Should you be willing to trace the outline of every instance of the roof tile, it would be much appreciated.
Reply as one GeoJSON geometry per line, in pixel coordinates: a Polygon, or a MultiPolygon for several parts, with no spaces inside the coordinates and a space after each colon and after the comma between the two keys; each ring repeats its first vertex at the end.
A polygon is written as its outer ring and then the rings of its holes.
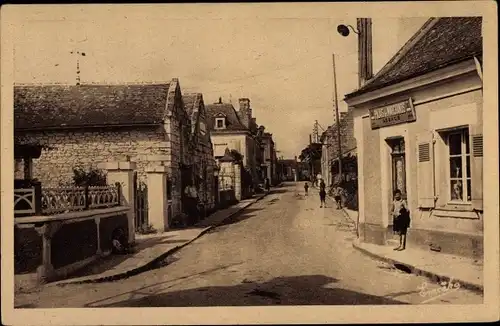
{"type": "Polygon", "coordinates": [[[418,31],[415,36],[421,33],[425,33],[414,45],[409,45],[411,41],[404,45],[401,51],[406,47],[411,46],[408,50],[399,60],[392,59],[381,69],[380,74],[366,84],[358,90],[346,96],[348,98],[358,95],[365,92],[377,89],[403,81],[444,67],[465,60],[473,58],[475,56],[482,56],[482,17],[445,17],[438,19],[435,25],[425,32],[425,28],[418,31]]]}
{"type": "Polygon", "coordinates": [[[215,117],[219,114],[225,115],[227,120],[226,125],[226,130],[237,131],[246,131],[248,130],[241,122],[235,109],[232,104],[224,103],[217,103],[215,104],[206,105],[205,107],[207,114],[209,129],[214,130],[215,117]]]}
{"type": "Polygon", "coordinates": [[[115,85],[58,85],[14,86],[14,112],[16,129],[45,129],[67,127],[110,126],[138,124],[150,124],[161,123],[165,113],[169,83],[165,84],[115,85]]]}

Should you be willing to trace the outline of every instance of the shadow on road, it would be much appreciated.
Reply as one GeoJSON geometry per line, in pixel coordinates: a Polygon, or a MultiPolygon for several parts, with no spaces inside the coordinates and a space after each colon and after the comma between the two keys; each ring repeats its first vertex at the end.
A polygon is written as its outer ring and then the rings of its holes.
{"type": "Polygon", "coordinates": [[[279,277],[263,283],[247,281],[231,286],[212,286],[162,293],[168,288],[161,283],[153,285],[154,291],[143,288],[124,293],[118,297],[114,297],[87,304],[86,307],[92,308],[103,307],[177,307],[226,306],[279,305],[384,305],[405,304],[404,302],[345,289],[338,286],[338,280],[324,275],[305,275],[307,276],[279,277]]]}
{"type": "MultiPolygon", "coordinates": [[[[262,209],[254,208],[247,208],[241,213],[237,214],[230,218],[224,221],[220,226],[224,226],[240,222],[249,218],[256,216],[257,214],[256,212],[260,211],[262,209]]],[[[212,231],[216,232],[218,230],[217,228],[212,230],[212,231]]]]}
{"type": "MultiPolygon", "coordinates": [[[[69,275],[72,277],[80,277],[96,275],[103,273],[112,269],[120,264],[127,259],[129,259],[131,255],[127,254],[128,255],[111,255],[104,257],[89,265],[69,275]]],[[[148,248],[152,247],[156,245],[168,243],[185,243],[185,240],[181,240],[169,239],[175,236],[173,235],[170,236],[166,235],[161,237],[154,237],[138,242],[136,246],[133,249],[133,253],[136,254],[148,248]]]]}
{"type": "Polygon", "coordinates": [[[274,188],[276,189],[271,189],[269,194],[279,194],[288,192],[291,191],[283,188],[274,188]]]}

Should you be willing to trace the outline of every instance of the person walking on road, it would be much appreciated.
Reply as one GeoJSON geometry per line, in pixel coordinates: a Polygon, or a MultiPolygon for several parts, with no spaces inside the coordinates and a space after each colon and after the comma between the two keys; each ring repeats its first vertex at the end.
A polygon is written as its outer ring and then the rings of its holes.
{"type": "Polygon", "coordinates": [[[394,194],[394,198],[392,206],[393,224],[393,231],[399,235],[399,241],[400,243],[398,247],[394,248],[394,250],[399,251],[405,250],[406,244],[406,240],[407,230],[410,224],[410,217],[407,203],[402,197],[401,190],[395,190],[394,194]]]}
{"type": "Polygon", "coordinates": [[[307,182],[306,182],[304,186],[305,194],[305,196],[308,196],[308,192],[309,186],[307,182]]]}
{"type": "Polygon", "coordinates": [[[266,192],[270,193],[269,192],[270,190],[270,182],[268,178],[265,178],[265,188],[266,192]]]}
{"type": "Polygon", "coordinates": [[[333,188],[333,193],[337,208],[337,209],[341,209],[342,207],[342,194],[343,190],[341,186],[339,184],[335,184],[333,188]]]}
{"type": "Polygon", "coordinates": [[[320,190],[319,194],[320,196],[320,202],[321,200],[320,208],[325,207],[326,207],[326,185],[323,179],[321,179],[319,184],[320,190]]]}

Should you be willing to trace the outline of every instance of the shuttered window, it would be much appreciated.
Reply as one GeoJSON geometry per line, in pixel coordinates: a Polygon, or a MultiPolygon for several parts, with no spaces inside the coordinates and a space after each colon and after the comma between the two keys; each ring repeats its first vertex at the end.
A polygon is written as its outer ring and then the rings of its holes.
{"type": "Polygon", "coordinates": [[[418,147],[419,152],[418,159],[419,157],[419,162],[426,162],[430,161],[430,144],[428,143],[422,143],[424,144],[419,144],[419,149],[418,147]]]}
{"type": "Polygon", "coordinates": [[[473,135],[472,138],[473,156],[476,157],[483,157],[483,136],[481,135],[473,135]]]}
{"type": "Polygon", "coordinates": [[[418,204],[419,208],[429,209],[435,207],[435,192],[434,157],[433,136],[432,132],[425,132],[417,135],[417,146],[416,150],[417,154],[417,186],[418,204]]]}

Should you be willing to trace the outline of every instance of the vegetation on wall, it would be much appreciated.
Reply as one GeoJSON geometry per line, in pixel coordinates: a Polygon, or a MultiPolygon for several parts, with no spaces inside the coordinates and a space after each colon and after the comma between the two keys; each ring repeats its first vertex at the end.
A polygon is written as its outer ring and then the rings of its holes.
{"type": "Polygon", "coordinates": [[[106,177],[102,170],[92,168],[87,171],[81,167],[73,168],[74,177],[73,175],[73,181],[75,185],[80,187],[87,186],[106,186],[107,184],[106,177]]]}
{"type": "Polygon", "coordinates": [[[230,150],[230,154],[234,160],[234,163],[241,164],[243,163],[243,155],[236,150],[235,149],[231,149],[233,150],[230,150]]]}

